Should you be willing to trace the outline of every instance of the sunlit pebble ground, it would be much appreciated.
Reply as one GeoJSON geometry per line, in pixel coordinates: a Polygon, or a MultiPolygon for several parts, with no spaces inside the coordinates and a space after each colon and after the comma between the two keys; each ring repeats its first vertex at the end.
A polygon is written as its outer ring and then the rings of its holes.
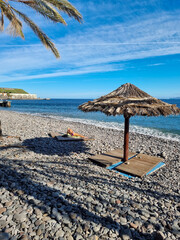
{"type": "Polygon", "coordinates": [[[95,126],[22,114],[0,110],[0,118],[4,135],[15,136],[11,138],[3,137],[3,141],[0,141],[0,145],[13,144],[21,144],[27,148],[10,147],[6,148],[1,148],[0,163],[0,230],[5,238],[18,239],[168,239],[176,239],[180,238],[179,231],[180,206],[179,201],[179,173],[180,151],[179,142],[166,140],[133,133],[130,134],[130,151],[140,151],[155,156],[161,156],[166,165],[153,174],[142,179],[137,178],[129,179],[117,173],[93,164],[88,158],[93,154],[97,154],[118,148],[123,149],[123,132],[111,129],[100,128],[95,126]],[[94,141],[80,142],[59,142],[47,135],[50,131],[66,132],[68,127],[86,136],[94,138],[94,141]]]}

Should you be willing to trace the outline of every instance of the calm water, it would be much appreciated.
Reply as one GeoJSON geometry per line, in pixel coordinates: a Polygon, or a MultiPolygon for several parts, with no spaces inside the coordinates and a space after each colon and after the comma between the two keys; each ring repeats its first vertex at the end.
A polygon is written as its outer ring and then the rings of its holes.
{"type": "MultiPolygon", "coordinates": [[[[7,111],[15,111],[28,113],[32,114],[39,115],[46,117],[52,117],[58,119],[62,119],[69,120],[77,122],[82,122],[88,124],[92,124],[96,125],[110,128],[123,129],[124,120],[123,116],[108,117],[104,114],[99,112],[85,113],[79,110],[78,111],[78,106],[83,103],[88,101],[90,99],[53,99],[49,100],[12,100],[12,107],[7,111]]],[[[161,117],[132,117],[130,120],[131,128],[130,126],[130,131],[137,132],[149,135],[165,138],[172,139],[180,141],[180,115],[176,116],[161,117]]],[[[164,99],[162,100],[171,104],[176,104],[180,109],[180,99],[164,99]]]]}

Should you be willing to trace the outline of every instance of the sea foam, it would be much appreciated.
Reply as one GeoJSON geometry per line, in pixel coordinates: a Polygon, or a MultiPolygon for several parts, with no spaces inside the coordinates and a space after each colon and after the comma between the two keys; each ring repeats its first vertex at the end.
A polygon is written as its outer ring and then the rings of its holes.
{"type": "MultiPolygon", "coordinates": [[[[89,125],[93,125],[99,127],[111,129],[116,129],[121,131],[124,130],[124,123],[113,122],[109,122],[93,120],[77,118],[73,118],[56,115],[37,113],[32,114],[34,115],[44,117],[53,118],[58,120],[62,120],[64,121],[80,123],[89,125]]],[[[180,135],[166,132],[163,132],[159,130],[154,128],[150,128],[138,126],[133,124],[130,124],[130,132],[142,134],[159,138],[163,139],[176,141],[180,142],[180,135]]]]}

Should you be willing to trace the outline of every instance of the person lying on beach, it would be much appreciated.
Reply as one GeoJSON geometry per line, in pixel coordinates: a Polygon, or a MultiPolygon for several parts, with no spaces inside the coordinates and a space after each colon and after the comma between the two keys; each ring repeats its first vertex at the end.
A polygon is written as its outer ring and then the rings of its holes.
{"type": "Polygon", "coordinates": [[[69,134],[74,137],[77,137],[86,138],[86,137],[80,134],[74,132],[72,129],[68,128],[67,130],[67,134],[69,134]]]}

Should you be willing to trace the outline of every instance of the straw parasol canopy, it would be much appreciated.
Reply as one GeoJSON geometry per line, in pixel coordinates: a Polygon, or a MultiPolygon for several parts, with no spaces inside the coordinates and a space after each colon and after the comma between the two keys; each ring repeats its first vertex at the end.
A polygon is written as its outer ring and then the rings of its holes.
{"type": "Polygon", "coordinates": [[[127,161],[128,159],[128,154],[129,132],[129,118],[136,115],[143,116],[160,116],[175,115],[180,114],[180,109],[175,105],[171,105],[151,96],[134,85],[129,83],[126,83],[110,93],[92,101],[89,101],[79,106],[79,109],[85,112],[100,111],[104,113],[109,116],[112,115],[114,116],[119,115],[124,115],[125,119],[125,129],[124,152],[124,160],[127,161]]]}
{"type": "Polygon", "coordinates": [[[80,109],[85,112],[96,111],[100,111],[104,113],[109,116],[112,115],[114,116],[119,115],[124,115],[124,117],[129,117],[137,115],[144,116],[158,116],[162,115],[165,116],[173,114],[180,114],[180,109],[175,106],[177,105],[171,105],[151,96],[138,88],[134,84],[127,83],[108,94],[92,101],[90,101],[79,106],[79,110],[80,109]]]}

